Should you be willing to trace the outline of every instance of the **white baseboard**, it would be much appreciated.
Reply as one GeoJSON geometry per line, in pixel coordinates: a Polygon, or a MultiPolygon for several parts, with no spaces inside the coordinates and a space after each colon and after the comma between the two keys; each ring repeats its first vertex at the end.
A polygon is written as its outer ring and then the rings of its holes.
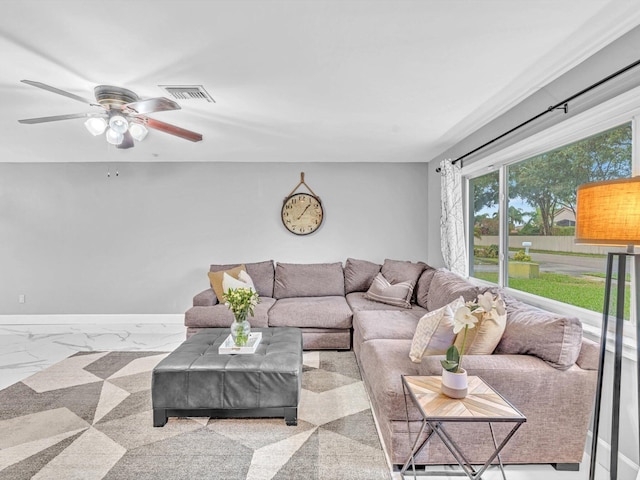
{"type": "MultiPolygon", "coordinates": [[[[640,466],[631,459],[620,452],[618,454],[618,480],[640,480],[640,466]]],[[[610,472],[610,460],[611,448],[610,444],[602,439],[598,439],[598,452],[597,456],[598,460],[598,464],[608,472],[610,472]]],[[[588,440],[586,444],[589,450],[586,454],[590,454],[592,434],[590,430],[588,433],[588,440]]]]}
{"type": "Polygon", "coordinates": [[[56,314],[52,315],[0,315],[0,325],[54,325],[58,324],[62,325],[67,324],[89,325],[98,324],[102,325],[131,324],[183,324],[184,320],[184,314],[56,314]]]}

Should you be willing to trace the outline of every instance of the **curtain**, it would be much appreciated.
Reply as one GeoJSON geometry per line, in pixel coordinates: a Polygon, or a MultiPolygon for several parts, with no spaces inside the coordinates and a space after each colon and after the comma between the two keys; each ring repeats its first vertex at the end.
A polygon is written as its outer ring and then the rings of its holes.
{"type": "Polygon", "coordinates": [[[453,272],[466,277],[468,272],[464,230],[463,203],[461,168],[459,164],[453,165],[450,160],[444,160],[440,162],[441,188],[441,248],[446,267],[453,272]]]}

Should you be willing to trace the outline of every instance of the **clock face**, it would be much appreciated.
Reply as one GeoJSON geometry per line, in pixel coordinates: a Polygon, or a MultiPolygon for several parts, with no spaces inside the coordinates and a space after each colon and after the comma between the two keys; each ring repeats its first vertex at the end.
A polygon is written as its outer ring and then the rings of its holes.
{"type": "Polygon", "coordinates": [[[298,193],[287,198],[282,208],[281,216],[284,225],[288,230],[297,235],[307,235],[317,230],[321,224],[323,219],[323,209],[320,200],[316,197],[312,195],[303,193],[298,193]]]}

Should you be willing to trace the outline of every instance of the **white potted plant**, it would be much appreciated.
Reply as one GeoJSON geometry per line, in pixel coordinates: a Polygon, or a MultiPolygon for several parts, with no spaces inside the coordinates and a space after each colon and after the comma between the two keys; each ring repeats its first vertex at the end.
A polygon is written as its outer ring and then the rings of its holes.
{"type": "Polygon", "coordinates": [[[441,389],[444,394],[452,398],[465,398],[468,392],[468,379],[466,370],[461,366],[466,344],[468,330],[474,328],[478,322],[490,318],[496,318],[505,314],[505,308],[504,301],[498,296],[494,297],[489,291],[477,297],[476,301],[468,302],[456,310],[453,321],[454,323],[453,332],[458,335],[462,332],[463,337],[460,350],[453,344],[447,350],[445,359],[440,361],[443,367],[441,389]]]}

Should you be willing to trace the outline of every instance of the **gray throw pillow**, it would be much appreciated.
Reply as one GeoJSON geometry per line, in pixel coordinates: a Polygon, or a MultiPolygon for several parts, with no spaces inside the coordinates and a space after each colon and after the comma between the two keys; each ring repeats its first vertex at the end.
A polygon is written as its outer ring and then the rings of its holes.
{"type": "Polygon", "coordinates": [[[345,294],[356,292],[366,292],[371,285],[375,277],[381,271],[381,265],[367,261],[348,258],[346,262],[344,270],[345,288],[345,294]]]}
{"type": "Polygon", "coordinates": [[[387,304],[404,308],[411,308],[410,302],[413,290],[413,286],[408,282],[401,282],[392,284],[384,277],[382,273],[378,273],[374,279],[368,291],[366,292],[365,297],[371,300],[387,304]]]}

